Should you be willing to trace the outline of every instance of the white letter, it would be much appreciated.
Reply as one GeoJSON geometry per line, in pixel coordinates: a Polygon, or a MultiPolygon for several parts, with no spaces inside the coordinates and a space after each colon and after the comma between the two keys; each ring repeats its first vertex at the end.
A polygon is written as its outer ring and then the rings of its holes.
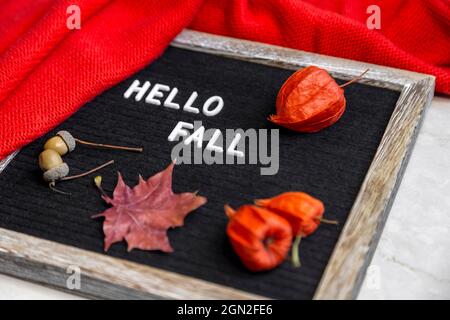
{"type": "Polygon", "coordinates": [[[368,17],[366,24],[368,29],[370,30],[377,29],[381,29],[381,10],[379,6],[375,5],[371,5],[367,8],[366,13],[372,15],[368,17]]]}
{"type": "Polygon", "coordinates": [[[176,109],[180,109],[180,105],[178,103],[174,103],[173,100],[177,93],[178,93],[178,89],[175,87],[174,87],[164,102],[164,106],[170,108],[176,109]]]}
{"type": "Polygon", "coordinates": [[[204,307],[204,309],[206,313],[205,317],[206,319],[209,315],[212,307],[204,307]]]}
{"type": "Polygon", "coordinates": [[[203,106],[203,114],[205,114],[207,116],[214,116],[216,115],[222,110],[224,103],[223,99],[219,96],[213,96],[208,99],[203,106]],[[217,102],[217,105],[215,109],[211,110],[209,110],[210,105],[215,102],[217,102]]]}
{"type": "Polygon", "coordinates": [[[226,154],[230,156],[236,156],[240,158],[242,158],[244,157],[244,153],[242,151],[236,150],[236,146],[237,146],[241,138],[241,134],[237,132],[233,140],[229,146],[227,150],[226,154]]]}
{"type": "Polygon", "coordinates": [[[137,92],[135,99],[136,101],[140,101],[150,86],[150,82],[149,81],[145,81],[142,87],[139,87],[140,81],[138,80],[134,80],[130,87],[127,90],[124,94],[124,98],[129,99],[132,93],[137,92]]]}
{"type": "Polygon", "coordinates": [[[81,287],[81,269],[77,266],[70,265],[66,270],[66,274],[72,274],[67,278],[66,283],[66,287],[71,290],[79,290],[81,287]]]}
{"type": "Polygon", "coordinates": [[[145,102],[148,103],[156,105],[161,105],[161,102],[154,98],[162,98],[163,96],[163,91],[169,91],[170,89],[170,87],[166,85],[159,84],[155,84],[154,86],[147,97],[146,96],[145,102]]]}
{"type": "Polygon", "coordinates": [[[183,108],[184,111],[191,112],[196,114],[200,112],[198,108],[196,108],[192,107],[193,102],[195,101],[198,96],[198,93],[194,91],[191,95],[188,100],[185,104],[183,108]]]}
{"type": "Polygon", "coordinates": [[[193,129],[195,127],[190,123],[179,121],[171,133],[168,138],[169,141],[176,141],[180,140],[177,138],[182,137],[184,137],[190,134],[189,133],[189,132],[183,129],[185,128],[189,129],[193,129]]]}
{"type": "Polygon", "coordinates": [[[279,167],[279,129],[271,129],[271,138],[270,157],[269,155],[268,144],[267,129],[259,129],[259,162],[263,165],[271,165],[268,167],[264,167],[260,168],[260,175],[274,175],[278,173],[279,167]]]}
{"type": "Polygon", "coordinates": [[[223,148],[219,146],[216,146],[215,144],[219,137],[220,137],[221,133],[220,129],[216,129],[212,137],[208,143],[205,149],[212,152],[213,151],[220,153],[223,153],[223,148]]]}
{"type": "Polygon", "coordinates": [[[195,141],[197,144],[197,148],[202,148],[202,144],[205,130],[204,126],[200,126],[194,133],[187,138],[185,139],[184,143],[185,145],[189,145],[192,141],[195,141]]]}
{"type": "Polygon", "coordinates": [[[66,10],[66,14],[71,15],[69,16],[68,16],[66,21],[66,25],[69,30],[80,29],[81,29],[81,11],[79,6],[77,5],[69,5],[66,10]]]}

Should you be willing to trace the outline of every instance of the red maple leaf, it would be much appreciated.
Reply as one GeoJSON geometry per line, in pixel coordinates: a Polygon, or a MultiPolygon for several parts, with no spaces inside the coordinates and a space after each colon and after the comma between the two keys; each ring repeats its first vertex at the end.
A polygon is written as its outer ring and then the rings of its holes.
{"type": "Polygon", "coordinates": [[[105,235],[104,244],[105,252],[114,243],[125,240],[128,244],[128,251],[137,248],[144,250],[160,250],[164,252],[173,252],[166,232],[170,228],[182,226],[185,218],[189,213],[206,203],[207,199],[194,193],[187,193],[174,194],[172,190],[172,174],[174,166],[173,162],[164,170],[146,180],[139,176],[139,182],[135,187],[131,188],[125,184],[119,171],[118,180],[112,199],[106,195],[101,196],[112,207],[93,217],[104,217],[103,230],[105,235]]]}

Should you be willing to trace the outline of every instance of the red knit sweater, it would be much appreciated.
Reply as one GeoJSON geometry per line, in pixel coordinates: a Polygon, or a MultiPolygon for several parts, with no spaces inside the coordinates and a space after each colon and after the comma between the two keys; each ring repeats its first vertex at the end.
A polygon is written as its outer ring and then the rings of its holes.
{"type": "Polygon", "coordinates": [[[226,0],[132,0],[0,0],[0,159],[50,130],[67,118],[87,101],[139,70],[160,55],[172,39],[185,27],[208,32],[275,44],[308,51],[408,69],[435,75],[437,79],[437,91],[450,95],[450,0],[394,0],[388,1],[366,0],[226,0]],[[66,25],[67,6],[77,4],[81,10],[81,30],[69,30],[66,25]],[[368,30],[366,23],[368,6],[374,4],[381,8],[381,30],[368,30]]]}

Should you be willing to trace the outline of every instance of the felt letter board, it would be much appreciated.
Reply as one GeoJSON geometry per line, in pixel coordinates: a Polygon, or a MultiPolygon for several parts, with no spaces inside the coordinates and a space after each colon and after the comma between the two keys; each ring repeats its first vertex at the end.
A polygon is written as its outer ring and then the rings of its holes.
{"type": "MultiPolygon", "coordinates": [[[[239,128],[272,129],[277,127],[266,120],[275,110],[275,101],[278,90],[294,69],[258,63],[185,48],[170,47],[159,59],[144,69],[95,98],[57,128],[22,149],[0,173],[0,240],[4,229],[87,251],[186,276],[262,297],[294,299],[312,299],[315,294],[373,162],[401,95],[398,89],[358,83],[346,88],[347,109],[341,120],[330,128],[314,134],[297,133],[281,128],[279,138],[279,169],[276,175],[260,175],[260,165],[250,164],[184,164],[175,166],[173,184],[174,192],[197,191],[208,199],[208,203],[187,216],[184,227],[169,230],[169,238],[175,252],[169,254],[136,250],[127,253],[125,242],[114,244],[107,253],[103,252],[102,219],[91,219],[92,215],[99,213],[108,208],[93,185],[92,176],[60,183],[58,187],[72,194],[67,196],[52,192],[42,180],[37,158],[45,141],[60,130],[67,130],[80,139],[113,144],[145,147],[143,153],[125,152],[81,146],[64,158],[73,174],[89,169],[114,158],[115,164],[102,170],[103,187],[110,195],[117,181],[117,171],[121,172],[126,183],[133,187],[140,173],[145,179],[163,169],[170,163],[173,143],[168,141],[168,136],[179,121],[192,122],[200,120],[206,128],[232,129],[239,128]],[[227,220],[222,207],[226,203],[236,208],[257,199],[270,197],[286,191],[306,191],[323,201],[326,207],[325,218],[339,221],[339,226],[322,224],[312,236],[304,239],[300,248],[302,268],[294,268],[288,260],[279,267],[269,272],[253,273],[245,269],[231,247],[225,232],[227,220]],[[217,95],[223,98],[224,107],[218,115],[211,117],[146,103],[144,98],[137,102],[134,96],[124,99],[124,94],[136,78],[142,84],[147,81],[178,88],[176,101],[182,105],[195,90],[198,94],[195,106],[200,107],[211,96],[217,95]]],[[[98,296],[114,296],[104,292],[98,296]]],[[[402,166],[408,152],[404,151],[402,166]]]]}

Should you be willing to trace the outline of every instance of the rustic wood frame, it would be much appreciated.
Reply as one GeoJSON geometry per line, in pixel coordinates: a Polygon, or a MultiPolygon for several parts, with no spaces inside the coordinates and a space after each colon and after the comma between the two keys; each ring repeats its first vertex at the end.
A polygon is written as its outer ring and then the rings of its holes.
{"type": "MultiPolygon", "coordinates": [[[[315,65],[327,69],[334,77],[346,80],[358,75],[366,69],[370,69],[361,82],[374,86],[387,88],[402,92],[380,144],[314,296],[315,299],[346,299],[355,298],[373,254],[410,154],[426,108],[433,96],[435,80],[432,76],[359,62],[325,56],[269,45],[185,30],[173,41],[172,46],[198,51],[294,70],[309,65],[315,65]]],[[[67,268],[72,265],[80,266],[82,272],[81,289],[72,293],[98,298],[153,298],[186,299],[260,299],[264,297],[209,282],[65,245],[0,228],[0,272],[66,290],[67,268]]],[[[15,156],[16,152],[0,162],[0,173],[15,156]]]]}

